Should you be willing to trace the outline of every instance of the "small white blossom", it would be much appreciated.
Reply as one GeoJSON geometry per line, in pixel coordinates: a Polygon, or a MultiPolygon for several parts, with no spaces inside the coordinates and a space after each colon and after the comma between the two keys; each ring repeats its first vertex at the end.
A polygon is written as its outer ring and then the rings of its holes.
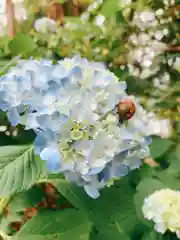
{"type": "Polygon", "coordinates": [[[156,12],[156,16],[158,16],[158,17],[163,15],[164,14],[164,10],[162,9],[158,9],[156,12]]]}
{"type": "Polygon", "coordinates": [[[57,30],[56,22],[53,20],[47,17],[43,17],[43,18],[38,19],[35,21],[34,28],[35,28],[37,32],[45,33],[52,32],[56,32],[57,30]]]}
{"type": "Polygon", "coordinates": [[[132,0],[119,0],[119,6],[124,7],[125,7],[130,4],[131,4],[132,0]]]}
{"type": "Polygon", "coordinates": [[[15,17],[17,21],[22,21],[27,20],[28,16],[27,12],[23,4],[21,3],[16,3],[15,6],[14,10],[15,8],[15,17]]]}
{"type": "Polygon", "coordinates": [[[142,30],[144,30],[150,27],[154,27],[157,26],[158,22],[155,17],[155,13],[150,11],[142,11],[144,12],[135,13],[134,19],[133,20],[133,24],[140,28],[142,30]]]}
{"type": "Polygon", "coordinates": [[[98,26],[102,26],[104,24],[105,18],[103,15],[98,15],[95,20],[95,24],[98,26]]]}
{"type": "Polygon", "coordinates": [[[180,72],[180,57],[177,57],[175,60],[174,65],[173,63],[173,68],[179,72],[180,72]]]}

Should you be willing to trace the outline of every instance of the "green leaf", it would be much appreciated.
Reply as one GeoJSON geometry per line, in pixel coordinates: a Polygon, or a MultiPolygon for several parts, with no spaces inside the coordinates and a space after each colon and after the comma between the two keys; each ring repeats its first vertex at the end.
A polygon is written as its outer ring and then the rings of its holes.
{"type": "Polygon", "coordinates": [[[178,161],[179,165],[178,164],[180,170],[180,162],[179,164],[180,158],[180,144],[178,144],[176,150],[176,157],[178,161]]]}
{"type": "Polygon", "coordinates": [[[165,139],[163,139],[159,137],[153,137],[153,140],[151,146],[150,144],[150,149],[152,158],[156,159],[157,158],[161,156],[167,151],[169,150],[173,143],[172,142],[172,141],[165,139]]]}
{"type": "Polygon", "coordinates": [[[137,188],[137,192],[134,196],[134,202],[136,210],[137,215],[141,221],[145,224],[149,226],[153,226],[152,225],[151,221],[149,221],[145,220],[144,215],[143,217],[142,209],[144,201],[144,199],[154,192],[154,191],[162,189],[166,187],[167,186],[160,181],[156,179],[150,178],[145,178],[138,184],[137,188]]]}
{"type": "MultiPolygon", "coordinates": [[[[46,235],[28,235],[16,236],[8,237],[8,240],[34,240],[32,239],[39,240],[71,240],[69,239],[78,240],[89,240],[90,226],[87,225],[87,224],[83,224],[80,226],[78,226],[72,229],[66,230],[65,232],[61,232],[56,234],[46,235]]],[[[60,226],[57,226],[57,230],[58,228],[60,226]]],[[[124,240],[126,240],[125,238],[124,240]]]]}
{"type": "Polygon", "coordinates": [[[150,232],[149,232],[143,235],[142,240],[159,240],[162,238],[160,238],[158,233],[154,231],[150,232]]]}
{"type": "Polygon", "coordinates": [[[44,176],[47,174],[45,166],[45,163],[36,157],[34,153],[33,148],[30,146],[24,145],[26,146],[4,146],[0,147],[0,192],[1,196],[7,196],[29,188],[42,176],[44,176]]]}
{"type": "Polygon", "coordinates": [[[8,225],[13,222],[19,222],[23,221],[23,219],[22,215],[21,215],[17,213],[12,213],[10,214],[6,217],[2,218],[2,222],[1,220],[0,227],[1,231],[2,231],[7,234],[9,233],[9,229],[8,225]]]}
{"type": "Polygon", "coordinates": [[[118,1],[116,0],[107,0],[103,5],[102,9],[101,9],[100,13],[106,17],[109,17],[114,16],[115,13],[119,10],[118,5],[118,1]]]}
{"type": "Polygon", "coordinates": [[[43,199],[47,196],[46,195],[42,187],[43,186],[35,186],[32,188],[27,190],[27,191],[20,193],[18,193],[12,197],[12,198],[9,202],[7,206],[10,212],[17,212],[24,211],[26,208],[33,207],[37,204],[43,199]]]}
{"type": "Polygon", "coordinates": [[[22,33],[18,33],[14,38],[9,44],[9,48],[10,50],[13,55],[18,55],[22,53],[29,53],[34,51],[32,50],[34,50],[36,46],[31,37],[27,35],[22,33]]]}
{"type": "Polygon", "coordinates": [[[119,225],[115,223],[116,224],[109,224],[106,226],[99,229],[97,229],[97,233],[94,234],[94,236],[92,236],[92,240],[111,240],[109,239],[118,240],[122,239],[125,240],[130,240],[130,237],[126,234],[120,231],[122,230],[119,229],[119,225]]]}
{"type": "Polygon", "coordinates": [[[114,234],[118,234],[120,229],[121,233],[130,233],[138,222],[135,212],[132,195],[133,195],[134,191],[130,186],[127,178],[123,178],[112,187],[101,190],[101,195],[97,200],[92,199],[85,193],[84,189],[71,184],[64,180],[56,179],[58,180],[52,180],[52,182],[64,197],[66,197],[68,201],[72,203],[75,207],[85,211],[89,218],[95,225],[98,230],[104,231],[105,228],[108,232],[109,226],[113,226],[112,229],[116,229],[110,232],[114,234]]]}
{"type": "Polygon", "coordinates": [[[61,211],[57,211],[45,210],[41,211],[34,217],[25,224],[17,234],[17,240],[19,239],[23,239],[23,237],[27,240],[26,236],[31,235],[32,237],[35,236],[35,240],[37,235],[42,236],[43,236],[45,240],[47,235],[47,239],[54,239],[53,236],[54,235],[61,237],[56,239],[58,239],[71,240],[69,239],[78,240],[88,240],[89,238],[90,231],[92,226],[91,222],[89,222],[86,215],[81,211],[74,209],[68,209],[61,211]]]}
{"type": "Polygon", "coordinates": [[[45,235],[47,236],[39,235],[34,235],[18,236],[12,236],[8,237],[8,240],[26,240],[24,239],[29,240],[34,240],[32,239],[37,240],[58,240],[63,239],[56,234],[52,235],[45,235]]]}
{"type": "Polygon", "coordinates": [[[177,121],[177,126],[176,127],[177,133],[180,133],[180,121],[177,121]]]}
{"type": "Polygon", "coordinates": [[[56,0],[56,2],[61,3],[59,4],[63,4],[68,0],[56,0]]]}

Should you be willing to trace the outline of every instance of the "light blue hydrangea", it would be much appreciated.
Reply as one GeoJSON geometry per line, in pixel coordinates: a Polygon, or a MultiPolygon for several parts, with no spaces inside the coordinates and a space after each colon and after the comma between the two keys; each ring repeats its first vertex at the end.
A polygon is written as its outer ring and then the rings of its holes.
{"type": "Polygon", "coordinates": [[[134,117],[126,124],[119,124],[119,120],[116,112],[116,105],[123,99],[127,97],[126,91],[126,83],[122,82],[101,63],[91,62],[78,56],[71,58],[66,58],[53,66],[52,61],[42,60],[27,60],[21,62],[0,79],[0,107],[3,111],[7,111],[8,117],[12,125],[16,125],[20,123],[21,119],[20,115],[25,114],[26,118],[25,129],[33,129],[37,135],[34,143],[36,154],[40,155],[41,159],[46,161],[48,169],[54,173],[63,172],[66,178],[70,181],[84,187],[85,191],[93,198],[99,197],[99,190],[107,185],[113,179],[127,175],[129,171],[140,167],[141,163],[141,159],[149,155],[148,142],[145,126],[141,117],[146,113],[137,103],[136,106],[137,111],[134,117]]]}

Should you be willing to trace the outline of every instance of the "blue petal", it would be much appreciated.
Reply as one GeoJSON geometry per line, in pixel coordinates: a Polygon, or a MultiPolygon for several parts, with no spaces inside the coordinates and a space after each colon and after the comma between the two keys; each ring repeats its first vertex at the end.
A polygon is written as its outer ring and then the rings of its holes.
{"type": "Polygon", "coordinates": [[[92,186],[88,185],[85,185],[84,188],[87,194],[92,198],[97,199],[100,195],[98,190],[92,186]]]}
{"type": "Polygon", "coordinates": [[[61,157],[59,152],[58,149],[49,147],[46,147],[40,154],[40,156],[42,160],[46,160],[47,162],[47,166],[50,171],[55,171],[59,169],[60,167],[60,159],[61,157]]]}
{"type": "Polygon", "coordinates": [[[55,159],[55,162],[57,159],[60,160],[60,154],[58,150],[58,149],[50,147],[45,147],[47,148],[44,148],[40,154],[41,159],[44,160],[55,159]]]}
{"type": "Polygon", "coordinates": [[[20,123],[20,119],[19,112],[18,113],[17,108],[11,108],[13,109],[9,110],[7,116],[8,114],[8,118],[12,126],[15,126],[20,123]]]}
{"type": "Polygon", "coordinates": [[[115,177],[119,177],[126,176],[127,175],[129,171],[128,172],[128,167],[126,165],[122,164],[118,166],[117,166],[114,171],[114,175],[115,177]]]}
{"type": "Polygon", "coordinates": [[[35,153],[38,154],[40,153],[45,146],[46,145],[46,141],[45,138],[42,137],[40,133],[39,135],[36,136],[38,137],[36,137],[34,142],[35,146],[35,153]]]}
{"type": "Polygon", "coordinates": [[[61,165],[60,164],[60,160],[56,161],[53,159],[53,162],[52,160],[48,160],[46,164],[47,168],[51,171],[54,172],[60,169],[61,165]]]}
{"type": "Polygon", "coordinates": [[[3,111],[7,111],[10,107],[9,103],[6,102],[2,100],[0,102],[0,109],[3,111]]]}
{"type": "Polygon", "coordinates": [[[146,138],[145,136],[146,144],[149,145],[152,143],[152,137],[151,136],[147,136],[146,138]]]}
{"type": "Polygon", "coordinates": [[[41,132],[39,132],[35,130],[35,132],[37,135],[37,136],[34,142],[35,146],[35,152],[36,154],[40,154],[40,153],[48,144],[49,143],[54,141],[55,137],[52,131],[48,130],[41,132]]]}
{"type": "Polygon", "coordinates": [[[104,168],[104,165],[103,167],[99,167],[91,169],[88,174],[89,176],[100,173],[104,168]]]}
{"type": "Polygon", "coordinates": [[[36,118],[36,115],[32,113],[33,114],[27,114],[27,119],[25,128],[26,130],[31,129],[37,129],[35,128],[39,127],[39,123],[38,125],[36,118]]]}
{"type": "Polygon", "coordinates": [[[101,181],[105,182],[109,181],[110,177],[111,179],[110,173],[108,165],[107,167],[103,169],[103,171],[98,174],[98,180],[101,181]]]}
{"type": "Polygon", "coordinates": [[[56,65],[55,69],[53,70],[52,75],[53,77],[59,79],[67,77],[67,70],[64,66],[60,65],[56,65]]]}

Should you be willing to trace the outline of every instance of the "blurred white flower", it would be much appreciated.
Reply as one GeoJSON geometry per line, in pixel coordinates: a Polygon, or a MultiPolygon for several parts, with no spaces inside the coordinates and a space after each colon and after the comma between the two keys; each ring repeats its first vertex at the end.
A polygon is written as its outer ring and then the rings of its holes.
{"type": "Polygon", "coordinates": [[[173,64],[173,68],[179,72],[180,72],[180,57],[176,57],[175,62],[173,64]]]}
{"type": "Polygon", "coordinates": [[[15,13],[15,17],[17,21],[22,21],[27,20],[28,17],[26,9],[23,4],[19,3],[18,3],[13,6],[15,6],[14,9],[15,13]]]}
{"type": "Polygon", "coordinates": [[[158,22],[156,18],[155,17],[155,13],[150,11],[142,11],[144,12],[135,13],[133,21],[133,24],[140,28],[142,30],[144,30],[150,27],[154,27],[157,26],[158,22]]]}
{"type": "Polygon", "coordinates": [[[25,2],[23,1],[25,0],[13,0],[11,1],[15,4],[19,4],[20,2],[20,4],[25,2]]]}
{"type": "Polygon", "coordinates": [[[34,28],[35,28],[37,32],[45,33],[52,32],[56,32],[57,30],[57,26],[55,21],[47,17],[43,17],[41,18],[36,20],[34,24],[34,28]]]}
{"type": "Polygon", "coordinates": [[[154,35],[157,40],[161,40],[164,36],[163,32],[161,31],[156,31],[154,35]]]}
{"type": "Polygon", "coordinates": [[[104,24],[105,18],[103,15],[98,15],[95,20],[95,24],[98,26],[102,26],[104,24]]]}
{"type": "Polygon", "coordinates": [[[143,207],[142,208],[143,213],[145,218],[149,220],[151,220],[155,223],[154,227],[156,231],[161,233],[163,234],[168,230],[169,230],[174,233],[176,233],[177,236],[180,240],[180,191],[176,191],[166,188],[168,189],[163,189],[155,192],[146,198],[145,198],[143,207]]]}
{"type": "Polygon", "coordinates": [[[88,21],[90,16],[89,12],[84,12],[81,16],[80,18],[82,22],[84,22],[88,21]]]}
{"type": "Polygon", "coordinates": [[[167,90],[170,84],[170,77],[168,73],[164,73],[163,75],[158,78],[154,78],[153,82],[154,86],[155,87],[156,87],[162,90],[167,90]]]}
{"type": "Polygon", "coordinates": [[[158,9],[156,12],[156,16],[162,16],[164,14],[164,10],[162,9],[158,9]]]}
{"type": "Polygon", "coordinates": [[[5,13],[6,9],[6,4],[5,0],[0,0],[0,14],[1,14],[5,13]]]}
{"type": "Polygon", "coordinates": [[[154,120],[153,118],[151,119],[150,117],[148,125],[149,129],[149,132],[153,135],[158,135],[163,138],[167,138],[170,137],[172,129],[171,131],[171,124],[169,119],[158,119],[154,117],[154,120]]]}
{"type": "Polygon", "coordinates": [[[119,4],[121,7],[125,7],[127,5],[131,4],[132,0],[119,0],[119,4]]]}
{"type": "Polygon", "coordinates": [[[5,132],[7,130],[7,126],[0,126],[0,132],[5,132]]]}
{"type": "MultiPolygon", "coordinates": [[[[139,77],[143,79],[152,75],[158,70],[158,65],[156,60],[156,56],[163,52],[166,47],[165,43],[159,42],[160,38],[164,36],[162,32],[158,31],[152,34],[152,35],[142,32],[140,34],[136,35],[137,34],[132,34],[129,38],[128,44],[130,50],[128,56],[128,61],[129,65],[133,65],[134,63],[138,63],[138,64],[141,68],[141,74],[139,71],[139,77]],[[159,40],[153,40],[154,34],[159,40]]],[[[132,75],[137,76],[138,76],[137,72],[138,71],[131,67],[130,71],[132,75]]]]}

